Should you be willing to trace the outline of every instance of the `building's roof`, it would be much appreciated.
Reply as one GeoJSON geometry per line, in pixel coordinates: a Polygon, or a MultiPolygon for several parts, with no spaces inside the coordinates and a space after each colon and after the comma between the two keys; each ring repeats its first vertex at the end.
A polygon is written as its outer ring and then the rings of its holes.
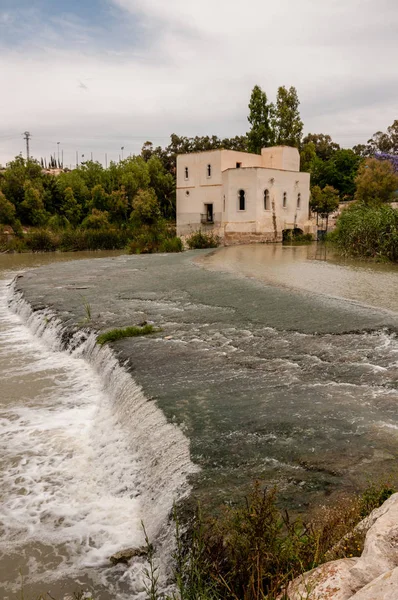
{"type": "Polygon", "coordinates": [[[231,171],[240,171],[252,169],[267,170],[278,171],[283,173],[284,172],[294,173],[299,174],[303,174],[310,175],[310,173],[306,172],[292,170],[284,169],[280,169],[272,167],[256,166],[249,166],[245,167],[238,167],[240,168],[233,167],[229,167],[225,169],[222,170],[222,172],[231,171]]]}

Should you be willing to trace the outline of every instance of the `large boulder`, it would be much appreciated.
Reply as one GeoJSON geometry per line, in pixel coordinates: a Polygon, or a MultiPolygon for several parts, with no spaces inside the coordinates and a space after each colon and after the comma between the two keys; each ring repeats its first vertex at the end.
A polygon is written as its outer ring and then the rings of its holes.
{"type": "Polygon", "coordinates": [[[349,558],[328,562],[299,577],[290,584],[288,590],[288,598],[291,600],[346,600],[352,596],[353,590],[350,584],[350,571],[359,558],[349,558]]]}
{"type": "Polygon", "coordinates": [[[362,556],[356,559],[343,559],[326,563],[298,578],[289,585],[288,592],[288,600],[301,600],[308,598],[312,600],[398,600],[398,494],[394,494],[379,508],[374,511],[358,527],[358,531],[367,531],[362,556]]]}
{"type": "Polygon", "coordinates": [[[352,596],[350,600],[397,600],[398,596],[398,568],[396,568],[391,571],[384,573],[361,589],[359,592],[352,596]]]}

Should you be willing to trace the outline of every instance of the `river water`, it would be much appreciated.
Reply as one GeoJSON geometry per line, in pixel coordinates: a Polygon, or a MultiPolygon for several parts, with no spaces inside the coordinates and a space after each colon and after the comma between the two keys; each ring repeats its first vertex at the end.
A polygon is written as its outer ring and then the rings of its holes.
{"type": "Polygon", "coordinates": [[[287,504],[299,509],[338,490],[356,490],[371,476],[396,474],[398,431],[398,342],[392,329],[398,315],[396,266],[341,261],[334,255],[326,256],[322,246],[287,247],[262,245],[222,249],[201,255],[197,266],[192,266],[191,255],[122,257],[53,265],[30,279],[48,282],[40,299],[65,312],[73,302],[89,301],[94,313],[102,313],[100,327],[126,317],[127,312],[155,322],[162,330],[155,338],[124,340],[116,345],[121,360],[129,361],[134,379],[118,368],[112,356],[96,349],[90,337],[72,343],[67,350],[59,344],[61,329],[45,310],[32,315],[20,300],[8,307],[9,284],[15,272],[42,264],[90,258],[94,255],[0,256],[0,448],[0,597],[5,600],[15,599],[23,575],[25,591],[32,596],[49,589],[56,599],[78,588],[94,590],[98,599],[138,597],[143,588],[143,562],[130,567],[109,568],[108,556],[121,548],[143,544],[141,519],[154,537],[161,532],[172,504],[187,492],[187,477],[196,496],[228,501],[245,491],[255,477],[278,485],[287,504]],[[362,305],[378,307],[369,315],[362,305]]]}
{"type": "Polygon", "coordinates": [[[22,591],[29,600],[50,589],[53,596],[59,599],[68,593],[89,588],[99,591],[103,600],[142,588],[142,572],[136,569],[134,573],[125,572],[117,574],[115,587],[115,571],[106,568],[109,556],[120,549],[127,538],[132,545],[140,546],[143,542],[138,499],[139,476],[135,456],[131,453],[127,436],[118,423],[101,379],[95,369],[77,352],[61,351],[50,328],[43,337],[34,322],[12,312],[7,305],[10,282],[15,274],[27,268],[50,263],[96,257],[115,256],[121,253],[82,253],[77,254],[13,255],[0,257],[0,477],[0,597],[4,600],[21,598],[22,591]]]}

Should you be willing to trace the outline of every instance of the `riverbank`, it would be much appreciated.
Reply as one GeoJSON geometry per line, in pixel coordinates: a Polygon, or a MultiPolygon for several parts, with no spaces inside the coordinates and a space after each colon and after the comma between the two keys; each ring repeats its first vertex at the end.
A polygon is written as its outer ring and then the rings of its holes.
{"type": "MultiPolygon", "coordinates": [[[[210,272],[194,261],[211,256],[206,250],[177,255],[129,256],[49,265],[24,274],[16,282],[16,293],[21,293],[45,328],[49,319],[48,309],[59,318],[63,345],[72,339],[79,346],[81,339],[73,335],[80,329],[99,332],[150,323],[157,331],[149,336],[122,339],[98,351],[99,358],[109,347],[143,392],[142,406],[158,408],[188,441],[190,460],[195,467],[189,477],[192,501],[200,499],[206,508],[239,499],[255,478],[279,486],[282,503],[299,512],[345,491],[350,492],[365,487],[368,479],[390,474],[395,465],[397,440],[396,423],[398,345],[393,331],[397,330],[397,315],[354,303],[272,285],[230,273],[210,272]]],[[[129,430],[139,470],[143,460],[155,479],[143,511],[149,513],[165,492],[155,485],[160,466],[155,453],[165,461],[175,447],[170,437],[147,432],[136,445],[131,401],[114,393],[111,404],[113,415],[129,430]]],[[[172,460],[174,473],[179,471],[180,452],[172,460]]],[[[105,360],[99,363],[103,375],[110,373],[105,360]]]]}

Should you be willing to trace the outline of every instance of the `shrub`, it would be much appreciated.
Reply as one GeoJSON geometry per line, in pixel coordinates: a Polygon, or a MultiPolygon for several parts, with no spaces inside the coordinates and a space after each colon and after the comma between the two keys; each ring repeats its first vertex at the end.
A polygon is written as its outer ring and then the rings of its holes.
{"type": "Polygon", "coordinates": [[[170,238],[166,238],[160,243],[159,248],[159,252],[173,253],[174,252],[182,252],[183,250],[183,245],[182,241],[180,237],[175,236],[170,238]]]}
{"type": "Polygon", "coordinates": [[[338,219],[336,229],[330,239],[341,250],[343,254],[367,258],[387,259],[393,261],[398,261],[398,211],[385,204],[377,206],[357,202],[344,210],[338,219]]]}
{"type": "Polygon", "coordinates": [[[60,248],[65,251],[101,250],[111,250],[124,248],[128,240],[128,233],[124,231],[111,229],[93,230],[71,230],[63,232],[60,239],[60,248]]]}
{"type": "Polygon", "coordinates": [[[47,252],[56,250],[58,245],[58,241],[56,237],[48,230],[43,229],[41,230],[33,231],[27,234],[25,238],[25,242],[28,249],[34,252],[47,252]]]}
{"type": "Polygon", "coordinates": [[[0,235],[0,252],[15,252],[20,253],[29,251],[26,245],[25,239],[17,236],[5,235],[0,235]]]}
{"type": "Polygon", "coordinates": [[[257,483],[248,496],[244,505],[236,508],[226,507],[219,517],[206,517],[198,510],[186,538],[182,541],[177,518],[176,523],[177,551],[175,557],[175,577],[181,600],[236,598],[251,600],[275,599],[281,594],[292,579],[326,561],[342,557],[359,556],[363,549],[364,532],[355,532],[356,525],[375,508],[381,505],[395,490],[392,486],[384,484],[371,486],[363,494],[343,497],[335,505],[320,507],[307,522],[300,518],[292,519],[286,511],[282,512],[278,507],[276,489],[264,490],[257,483]]]}
{"type": "MultiPolygon", "coordinates": [[[[92,209],[92,213],[85,218],[80,226],[84,229],[99,230],[103,230],[109,227],[108,212],[99,210],[95,208],[92,209]]],[[[101,187],[100,185],[96,187],[101,187]]]]}
{"type": "Polygon", "coordinates": [[[191,249],[196,249],[215,248],[220,245],[220,238],[212,233],[204,233],[200,230],[190,235],[186,240],[187,245],[191,249]]]}
{"type": "Polygon", "coordinates": [[[57,214],[52,216],[51,216],[47,224],[47,228],[52,231],[57,233],[70,227],[69,221],[68,221],[66,217],[62,215],[57,214]]]}

